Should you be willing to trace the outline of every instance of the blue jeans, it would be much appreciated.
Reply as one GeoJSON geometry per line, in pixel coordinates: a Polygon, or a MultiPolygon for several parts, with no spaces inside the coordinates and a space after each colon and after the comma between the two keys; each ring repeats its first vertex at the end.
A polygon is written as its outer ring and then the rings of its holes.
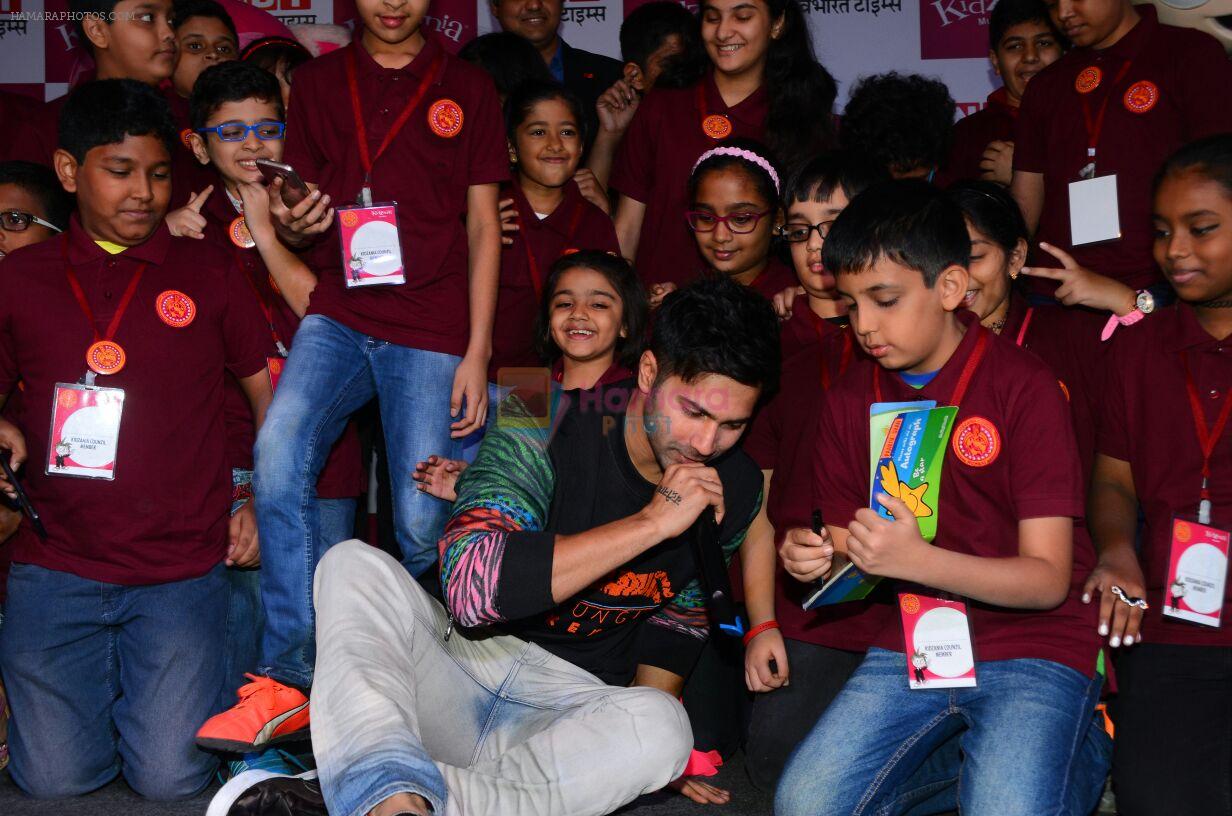
{"type": "Polygon", "coordinates": [[[374,397],[379,400],[389,459],[396,532],[404,566],[415,576],[424,572],[437,560],[437,541],[449,516],[450,504],[418,491],[411,475],[415,463],[434,453],[456,458],[457,445],[450,437],[450,401],[454,374],[460,357],[396,345],[359,333],[321,315],[310,315],[300,325],[286,366],[255,447],[255,490],[262,550],[261,593],[267,621],[262,640],[260,673],[302,688],[311,686],[315,656],[312,581],[314,570],[323,555],[315,495],[316,481],[330,450],[351,415],[374,397]]]}
{"type": "Polygon", "coordinates": [[[195,747],[194,732],[212,714],[222,682],[224,624],[228,594],[221,564],[200,578],[146,586],[125,586],[103,583],[27,564],[14,564],[9,577],[5,624],[0,635],[0,664],[14,716],[10,723],[11,772],[16,785],[37,798],[59,798],[84,794],[103,786],[121,773],[133,789],[149,799],[170,800],[194,796],[210,783],[218,758],[195,747]]]}
{"type": "MultiPolygon", "coordinates": [[[[229,568],[224,571],[229,587],[229,598],[226,627],[226,649],[224,657],[224,682],[218,708],[226,708],[235,703],[235,689],[247,682],[244,675],[258,670],[262,633],[266,624],[260,593],[260,569],[229,568]]],[[[352,536],[358,499],[350,498],[316,499],[321,551],[352,536]]]]}
{"type": "Polygon", "coordinates": [[[874,648],[790,759],[776,793],[775,812],[778,816],[856,816],[904,813],[911,803],[900,800],[901,788],[939,747],[956,738],[963,754],[957,777],[956,802],[961,813],[1036,816],[1047,814],[1085,816],[1095,806],[1108,766],[1108,754],[1090,749],[1092,714],[1103,681],[1051,661],[1031,659],[977,662],[978,687],[921,691],[907,688],[905,654],[874,648]]]}

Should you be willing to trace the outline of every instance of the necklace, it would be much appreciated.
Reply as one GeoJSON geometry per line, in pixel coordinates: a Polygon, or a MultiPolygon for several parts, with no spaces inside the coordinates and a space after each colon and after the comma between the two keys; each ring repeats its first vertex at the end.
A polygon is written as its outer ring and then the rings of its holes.
{"type": "Polygon", "coordinates": [[[1004,317],[999,320],[989,324],[987,328],[995,334],[1000,334],[1006,322],[1006,318],[1004,317]]]}
{"type": "Polygon", "coordinates": [[[1232,299],[1227,299],[1225,300],[1214,300],[1198,303],[1197,305],[1203,308],[1232,308],[1232,299]]]}

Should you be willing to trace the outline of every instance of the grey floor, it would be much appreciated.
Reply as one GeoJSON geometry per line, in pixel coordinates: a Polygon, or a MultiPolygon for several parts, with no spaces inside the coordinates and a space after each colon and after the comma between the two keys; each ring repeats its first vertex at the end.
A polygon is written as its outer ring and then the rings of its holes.
{"type": "MultiPolygon", "coordinates": [[[[16,788],[7,772],[0,772],[0,816],[203,816],[213,789],[196,799],[174,803],[150,803],[136,796],[122,781],[118,781],[90,795],[67,801],[43,802],[28,799],[16,788]]],[[[742,759],[738,756],[723,768],[713,782],[732,791],[732,801],[724,806],[699,806],[675,793],[661,793],[643,797],[620,811],[620,816],[740,816],[763,816],[771,813],[771,797],[759,792],[751,786],[744,772],[742,759]]],[[[498,816],[523,816],[519,814],[501,814],[498,816]]],[[[487,814],[476,814],[473,816],[494,816],[487,814]]]]}

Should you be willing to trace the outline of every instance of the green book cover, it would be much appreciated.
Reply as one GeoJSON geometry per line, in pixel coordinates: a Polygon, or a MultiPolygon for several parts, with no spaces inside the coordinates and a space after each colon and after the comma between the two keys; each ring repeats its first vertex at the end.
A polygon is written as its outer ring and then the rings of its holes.
{"type": "Polygon", "coordinates": [[[931,542],[937,534],[940,483],[943,465],[957,407],[941,407],[900,413],[891,423],[885,438],[870,493],[870,507],[889,520],[892,516],[877,500],[878,494],[889,494],[902,500],[915,514],[922,537],[931,542]]]}

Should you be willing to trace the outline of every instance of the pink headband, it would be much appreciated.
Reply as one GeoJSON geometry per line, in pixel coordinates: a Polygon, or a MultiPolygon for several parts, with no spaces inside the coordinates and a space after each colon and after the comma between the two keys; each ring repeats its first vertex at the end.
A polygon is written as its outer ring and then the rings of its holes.
{"type": "Polygon", "coordinates": [[[768,160],[751,151],[733,147],[716,147],[705,152],[699,157],[692,170],[693,174],[701,164],[708,159],[715,156],[728,156],[741,158],[754,164],[765,170],[772,180],[774,184],[776,194],[780,194],[780,180],[778,174],[768,160]]]}

